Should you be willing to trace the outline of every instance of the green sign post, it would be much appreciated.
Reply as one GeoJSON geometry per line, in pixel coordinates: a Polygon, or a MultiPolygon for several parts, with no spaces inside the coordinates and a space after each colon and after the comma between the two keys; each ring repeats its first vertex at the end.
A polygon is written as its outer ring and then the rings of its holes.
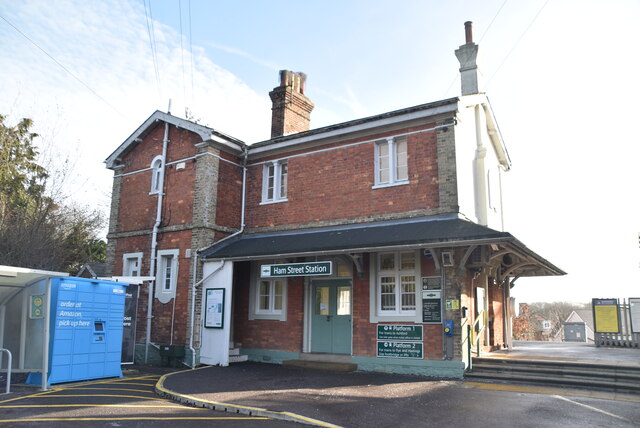
{"type": "Polygon", "coordinates": [[[407,341],[423,341],[423,326],[409,325],[377,325],[377,339],[380,340],[407,341]]]}
{"type": "Polygon", "coordinates": [[[261,265],[260,273],[262,278],[281,277],[308,276],[324,276],[332,274],[332,264],[329,260],[322,262],[316,262],[269,265],[261,265]]]}
{"type": "Polygon", "coordinates": [[[377,356],[380,357],[405,358],[412,358],[423,359],[423,342],[403,342],[377,341],[377,356]]]}

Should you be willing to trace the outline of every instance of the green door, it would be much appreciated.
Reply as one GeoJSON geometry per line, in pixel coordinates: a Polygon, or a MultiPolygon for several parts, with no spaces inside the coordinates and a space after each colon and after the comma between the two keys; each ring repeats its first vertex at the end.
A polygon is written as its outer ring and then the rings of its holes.
{"type": "Polygon", "coordinates": [[[351,354],[351,301],[352,289],[350,280],[321,280],[313,282],[312,298],[313,302],[311,351],[320,353],[351,354]]]}

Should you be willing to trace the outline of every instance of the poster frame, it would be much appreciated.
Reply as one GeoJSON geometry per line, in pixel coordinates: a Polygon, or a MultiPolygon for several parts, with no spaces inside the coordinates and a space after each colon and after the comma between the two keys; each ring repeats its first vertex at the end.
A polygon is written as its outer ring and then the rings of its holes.
{"type": "Polygon", "coordinates": [[[204,327],[207,328],[223,329],[224,327],[225,298],[225,288],[205,288],[205,307],[204,327]],[[215,313],[219,315],[220,322],[218,326],[218,324],[209,325],[214,322],[209,318],[210,314],[208,309],[208,305],[210,296],[210,292],[212,292],[212,299],[214,293],[219,296],[221,295],[221,299],[220,299],[222,303],[219,310],[216,310],[215,313]]]}

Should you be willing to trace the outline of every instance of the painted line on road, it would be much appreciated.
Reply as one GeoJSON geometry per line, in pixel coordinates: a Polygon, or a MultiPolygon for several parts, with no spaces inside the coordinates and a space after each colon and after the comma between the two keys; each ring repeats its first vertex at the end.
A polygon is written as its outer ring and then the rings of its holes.
{"type": "MultiPolygon", "coordinates": [[[[160,394],[179,402],[199,407],[206,407],[214,410],[227,412],[240,413],[252,416],[256,415],[274,419],[290,421],[329,428],[342,428],[337,425],[289,412],[270,411],[266,409],[237,405],[206,400],[191,396],[182,394],[169,390],[164,387],[164,381],[170,376],[179,372],[165,374],[161,377],[156,385],[156,391],[160,394]]],[[[209,367],[202,367],[194,370],[201,370],[209,367]]]]}
{"type": "Polygon", "coordinates": [[[52,392],[56,392],[58,390],[50,390],[48,391],[44,391],[24,396],[17,397],[1,401],[0,400],[0,404],[19,400],[31,398],[37,398],[43,395],[48,394],[52,392]]]}
{"type": "Polygon", "coordinates": [[[103,407],[126,408],[177,408],[193,410],[204,410],[198,408],[190,407],[177,404],[157,405],[142,405],[120,404],[56,404],[38,405],[32,404],[34,405],[14,405],[0,406],[0,408],[50,408],[73,407],[103,407]]]}
{"type": "Polygon", "coordinates": [[[35,396],[30,397],[33,398],[60,398],[75,397],[73,398],[82,397],[86,398],[91,397],[104,397],[127,398],[131,398],[148,400],[163,401],[169,401],[171,400],[155,397],[149,397],[130,395],[101,394],[66,394],[62,395],[57,395],[35,396]]]}
{"type": "Polygon", "coordinates": [[[146,393],[155,394],[155,391],[153,389],[147,390],[136,389],[126,388],[121,388],[99,387],[94,388],[88,387],[78,387],[76,388],[71,388],[75,391],[80,390],[86,390],[107,391],[124,391],[139,392],[146,393]]]}
{"type": "Polygon", "coordinates": [[[557,395],[553,395],[553,397],[561,400],[569,402],[574,404],[591,410],[600,413],[604,414],[611,417],[631,423],[629,419],[623,417],[603,410],[592,406],[588,405],[557,395]]]}
{"type": "Polygon", "coordinates": [[[4,419],[0,420],[0,423],[34,422],[46,422],[69,421],[134,421],[147,420],[156,421],[163,420],[161,421],[170,420],[266,420],[269,418],[263,417],[249,417],[243,416],[245,417],[103,417],[92,417],[48,418],[36,418],[14,419],[4,419]]]}
{"type": "Polygon", "coordinates": [[[558,388],[517,385],[496,384],[477,382],[464,382],[464,386],[469,386],[480,389],[510,392],[528,393],[550,395],[564,395],[587,398],[592,398],[610,400],[640,403],[640,396],[629,394],[612,393],[597,391],[578,390],[558,388]]]}

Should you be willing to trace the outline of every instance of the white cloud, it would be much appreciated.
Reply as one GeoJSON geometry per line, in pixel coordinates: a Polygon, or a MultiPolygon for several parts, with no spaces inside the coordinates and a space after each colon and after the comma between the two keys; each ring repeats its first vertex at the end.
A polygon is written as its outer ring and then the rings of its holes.
{"type": "Polygon", "coordinates": [[[15,121],[22,117],[33,118],[37,132],[43,136],[43,150],[51,150],[52,145],[59,154],[58,161],[67,157],[76,158],[76,179],[69,182],[70,190],[78,200],[107,209],[111,187],[111,172],[104,168],[103,160],[156,109],[167,111],[168,100],[172,99],[172,113],[183,117],[186,107],[206,125],[249,142],[268,138],[269,103],[267,97],[258,95],[237,77],[213,63],[198,46],[193,46],[193,92],[191,86],[191,58],[188,50],[181,52],[180,35],[166,25],[154,22],[160,85],[157,84],[143,6],[130,1],[90,2],[76,0],[34,1],[3,3],[0,14],[31,39],[32,43],[4,22],[0,20],[0,38],[4,41],[0,54],[0,111],[15,121]],[[68,71],[64,70],[40,50],[34,43],[64,66],[68,71]],[[88,86],[97,96],[85,87],[78,79],[88,86]]]}

